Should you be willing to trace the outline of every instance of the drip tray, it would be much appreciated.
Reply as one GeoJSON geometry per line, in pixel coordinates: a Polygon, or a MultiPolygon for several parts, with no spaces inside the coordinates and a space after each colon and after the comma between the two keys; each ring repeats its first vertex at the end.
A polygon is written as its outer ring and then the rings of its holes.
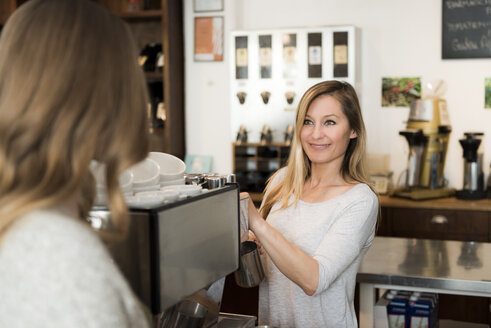
{"type": "Polygon", "coordinates": [[[209,328],[255,328],[256,317],[254,316],[235,314],[224,313],[220,312],[216,324],[208,327],[209,328]]]}

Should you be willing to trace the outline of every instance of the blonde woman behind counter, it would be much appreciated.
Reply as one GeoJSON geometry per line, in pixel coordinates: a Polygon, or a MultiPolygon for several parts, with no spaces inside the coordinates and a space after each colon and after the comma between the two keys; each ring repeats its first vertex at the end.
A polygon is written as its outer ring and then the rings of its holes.
{"type": "Polygon", "coordinates": [[[48,327],[52,328],[121,327],[150,327],[143,309],[120,272],[111,259],[102,241],[83,220],[92,203],[95,186],[89,167],[90,160],[95,159],[106,164],[108,197],[114,225],[123,235],[127,228],[128,215],[117,177],[127,168],[146,158],[148,142],[145,114],[147,101],[145,80],[136,60],[138,53],[129,29],[121,20],[90,0],[31,0],[20,6],[8,20],[0,38],[0,323],[0,327],[48,327]]]}
{"type": "Polygon", "coordinates": [[[249,205],[249,226],[268,257],[266,265],[266,278],[261,284],[259,290],[259,323],[276,327],[319,328],[358,327],[353,303],[356,274],[361,260],[373,241],[379,206],[377,197],[367,184],[364,168],[365,142],[365,129],[356,92],[347,82],[328,81],[317,84],[306,91],[299,104],[296,120],[296,130],[287,167],[279,170],[271,179],[266,189],[264,200],[259,214],[251,201],[249,205]]]}

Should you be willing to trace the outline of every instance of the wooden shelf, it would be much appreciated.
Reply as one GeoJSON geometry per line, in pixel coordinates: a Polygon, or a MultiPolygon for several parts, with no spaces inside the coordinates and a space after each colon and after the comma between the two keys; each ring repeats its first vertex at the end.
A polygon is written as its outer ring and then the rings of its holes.
{"type": "Polygon", "coordinates": [[[268,144],[256,143],[233,143],[233,171],[236,175],[241,191],[246,191],[250,193],[252,200],[256,203],[262,202],[262,193],[266,185],[267,180],[272,174],[285,165],[289,154],[290,146],[285,143],[272,143],[268,144]]]}
{"type": "Polygon", "coordinates": [[[4,25],[6,22],[11,13],[16,9],[16,4],[14,0],[9,0],[7,1],[0,1],[0,25],[4,25]]]}
{"type": "Polygon", "coordinates": [[[162,18],[163,12],[162,10],[158,9],[156,10],[144,10],[136,11],[128,12],[130,11],[125,12],[121,12],[118,14],[121,18],[130,20],[147,19],[154,19],[158,20],[162,18]]]}
{"type": "Polygon", "coordinates": [[[163,79],[163,72],[144,72],[146,79],[155,80],[159,80],[163,79]]]}
{"type": "Polygon", "coordinates": [[[164,56],[163,72],[145,72],[145,76],[148,82],[162,81],[163,88],[162,93],[162,99],[165,103],[166,111],[166,128],[162,131],[151,134],[152,141],[151,146],[151,151],[162,151],[184,159],[185,154],[184,93],[184,50],[183,27],[183,1],[165,0],[148,0],[149,8],[161,8],[155,9],[132,11],[127,11],[128,0],[95,0],[126,21],[132,31],[136,41],[138,49],[142,49],[146,45],[152,43],[161,43],[164,56]]]}

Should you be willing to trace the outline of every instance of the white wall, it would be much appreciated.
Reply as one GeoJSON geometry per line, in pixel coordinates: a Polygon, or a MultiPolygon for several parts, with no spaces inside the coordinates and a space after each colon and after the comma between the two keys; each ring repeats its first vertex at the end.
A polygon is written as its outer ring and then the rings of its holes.
{"type": "Polygon", "coordinates": [[[449,86],[445,96],[447,101],[453,130],[450,137],[449,150],[447,155],[445,173],[451,187],[461,189],[463,172],[462,149],[458,141],[465,131],[481,131],[485,133],[484,142],[481,149],[485,153],[484,170],[488,174],[491,157],[491,109],[484,109],[484,79],[491,76],[491,59],[441,60],[441,0],[417,0],[411,1],[367,0],[224,0],[225,11],[211,14],[225,16],[225,61],[212,63],[193,62],[193,19],[198,14],[193,13],[192,0],[185,0],[186,137],[186,145],[188,154],[211,154],[213,158],[213,170],[220,173],[232,172],[229,101],[230,54],[230,31],[236,30],[341,25],[355,25],[361,29],[361,74],[359,94],[368,135],[368,152],[375,154],[390,154],[390,167],[396,177],[406,168],[407,142],[397,133],[404,128],[409,109],[381,107],[381,77],[421,76],[423,84],[438,79],[444,79],[449,86]]]}

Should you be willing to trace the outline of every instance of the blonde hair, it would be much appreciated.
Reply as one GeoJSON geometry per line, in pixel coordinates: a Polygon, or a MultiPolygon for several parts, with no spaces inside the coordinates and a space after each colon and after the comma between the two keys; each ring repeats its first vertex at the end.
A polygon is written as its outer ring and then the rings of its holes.
{"type": "Polygon", "coordinates": [[[94,193],[94,179],[89,170],[89,162],[94,159],[106,164],[108,203],[116,230],[124,234],[127,228],[128,213],[118,182],[119,175],[127,168],[145,158],[149,145],[145,111],[148,99],[144,76],[137,63],[137,48],[127,25],[95,2],[87,0],[32,0],[19,7],[7,21],[0,39],[0,236],[4,233],[16,218],[32,210],[58,204],[79,196],[80,215],[84,218],[92,204],[94,193]]]}
{"type": "Polygon", "coordinates": [[[261,217],[266,218],[275,203],[281,202],[281,208],[286,208],[298,202],[305,181],[310,177],[311,171],[311,164],[301,145],[300,134],[307,112],[313,100],[321,96],[328,95],[333,97],[341,103],[343,111],[347,118],[351,129],[356,132],[357,137],[350,140],[343,161],[340,173],[345,181],[356,181],[362,183],[368,183],[368,179],[365,171],[365,158],[366,136],[365,128],[357,95],[355,90],[349,83],[337,81],[325,81],[317,84],[308,89],[304,94],[299,103],[295,122],[296,126],[286,170],[285,178],[269,190],[272,181],[278,172],[271,177],[266,188],[267,192],[266,197],[260,210],[261,217]],[[294,201],[289,203],[292,194],[294,197],[294,201]]]}

